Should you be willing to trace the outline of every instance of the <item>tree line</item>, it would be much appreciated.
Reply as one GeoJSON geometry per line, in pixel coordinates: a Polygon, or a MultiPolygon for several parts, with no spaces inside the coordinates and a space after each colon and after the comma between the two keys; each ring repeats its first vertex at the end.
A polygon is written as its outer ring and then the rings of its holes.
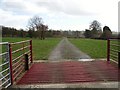
{"type": "Polygon", "coordinates": [[[15,28],[8,27],[2,26],[2,36],[5,37],[27,37],[28,33],[27,35],[28,32],[22,29],[18,30],[15,28]]]}
{"type": "Polygon", "coordinates": [[[46,38],[44,37],[64,37],[62,36],[66,37],[79,38],[87,38],[102,39],[114,38],[118,38],[119,37],[120,39],[120,33],[117,37],[117,35],[113,35],[112,32],[108,26],[104,26],[102,31],[101,24],[96,20],[94,20],[94,21],[90,23],[89,29],[85,29],[85,31],[81,31],[77,30],[76,31],[68,30],[69,31],[65,30],[67,31],[57,30],[53,30],[48,28],[48,25],[45,25],[43,21],[43,19],[38,16],[33,16],[35,17],[30,18],[28,22],[27,29],[28,30],[24,30],[22,29],[18,30],[14,28],[2,26],[2,36],[5,37],[23,37],[38,38],[42,40],[46,38]]]}
{"type": "MultiPolygon", "coordinates": [[[[41,33],[35,30],[24,30],[22,29],[18,30],[14,28],[2,26],[2,37],[26,37],[33,38],[37,38],[41,39],[41,37],[39,33],[41,33]]],[[[80,37],[83,38],[84,36],[83,35],[83,31],[75,31],[69,30],[70,31],[65,30],[67,31],[57,30],[47,29],[49,30],[45,30],[44,33],[44,37],[43,37],[45,40],[45,37],[67,37],[80,38],[80,37]]]]}

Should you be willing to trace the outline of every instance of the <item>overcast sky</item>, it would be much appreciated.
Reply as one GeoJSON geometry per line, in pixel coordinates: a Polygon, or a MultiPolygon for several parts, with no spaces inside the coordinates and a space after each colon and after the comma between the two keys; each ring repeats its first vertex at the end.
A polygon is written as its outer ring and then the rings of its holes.
{"type": "Polygon", "coordinates": [[[96,20],[100,22],[102,26],[102,27],[106,25],[109,26],[112,31],[117,31],[118,29],[118,1],[120,0],[0,0],[0,25],[8,26],[17,28],[17,29],[21,28],[25,29],[27,25],[29,18],[34,17],[32,16],[38,15],[43,18],[44,24],[47,24],[51,30],[52,29],[75,30],[84,30],[89,28],[90,23],[94,20],[96,20]]]}

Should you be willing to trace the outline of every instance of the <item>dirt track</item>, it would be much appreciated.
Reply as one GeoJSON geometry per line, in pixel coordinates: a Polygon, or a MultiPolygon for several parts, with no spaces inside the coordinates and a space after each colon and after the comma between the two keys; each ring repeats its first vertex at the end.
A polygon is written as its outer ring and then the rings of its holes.
{"type": "Polygon", "coordinates": [[[75,58],[75,60],[82,59],[90,59],[90,56],[89,56],[81,51],[77,48],[71,43],[69,42],[67,38],[63,38],[53,51],[51,52],[48,58],[48,60],[61,60],[70,59],[74,60],[75,58]]]}

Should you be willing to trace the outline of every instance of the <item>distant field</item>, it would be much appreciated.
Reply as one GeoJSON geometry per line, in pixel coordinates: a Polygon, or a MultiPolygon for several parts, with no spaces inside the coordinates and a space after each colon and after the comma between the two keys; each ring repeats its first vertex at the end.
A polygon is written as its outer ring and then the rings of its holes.
{"type": "MultiPolygon", "coordinates": [[[[48,59],[48,56],[51,51],[58,43],[61,39],[59,38],[47,38],[44,40],[36,39],[32,39],[33,41],[33,56],[34,60],[47,59],[48,59]]],[[[32,38],[17,38],[5,37],[1,39],[3,40],[1,41],[6,42],[17,42],[25,40],[29,40],[32,38]]]]}
{"type": "Polygon", "coordinates": [[[107,43],[106,40],[102,40],[88,39],[69,39],[70,41],[71,42],[78,48],[82,51],[86,53],[93,58],[106,58],[107,54],[107,49],[106,51],[107,47],[107,43]]]}

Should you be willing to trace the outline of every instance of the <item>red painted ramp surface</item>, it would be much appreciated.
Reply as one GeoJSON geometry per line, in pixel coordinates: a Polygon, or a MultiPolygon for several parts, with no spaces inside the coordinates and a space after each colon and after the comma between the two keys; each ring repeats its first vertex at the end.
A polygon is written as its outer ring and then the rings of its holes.
{"type": "Polygon", "coordinates": [[[88,82],[105,81],[117,81],[118,79],[118,68],[111,64],[106,62],[107,61],[97,61],[87,62],[71,61],[67,61],[65,62],[60,62],[44,63],[37,63],[33,64],[29,71],[25,73],[25,74],[17,84],[32,84],[49,83],[67,83],[84,82],[88,82]]]}

